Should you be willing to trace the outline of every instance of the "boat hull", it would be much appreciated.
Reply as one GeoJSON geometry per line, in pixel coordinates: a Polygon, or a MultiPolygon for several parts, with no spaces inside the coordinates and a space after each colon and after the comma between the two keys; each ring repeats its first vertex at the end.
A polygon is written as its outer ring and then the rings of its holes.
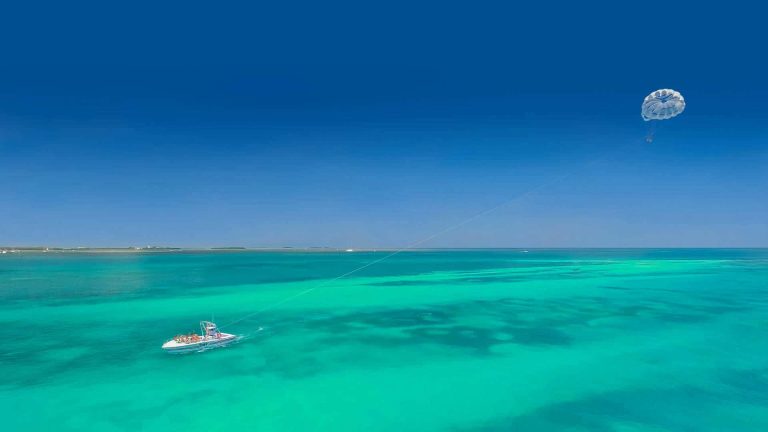
{"type": "Polygon", "coordinates": [[[235,340],[236,336],[232,334],[221,333],[219,338],[206,338],[196,342],[186,343],[182,343],[172,340],[167,342],[162,345],[162,349],[167,352],[191,352],[224,345],[235,340]]]}

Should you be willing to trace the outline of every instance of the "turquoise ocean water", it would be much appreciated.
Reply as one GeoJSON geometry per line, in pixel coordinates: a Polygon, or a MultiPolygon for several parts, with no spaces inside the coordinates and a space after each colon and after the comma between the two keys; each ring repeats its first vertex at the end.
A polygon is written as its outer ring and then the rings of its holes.
{"type": "Polygon", "coordinates": [[[175,334],[197,330],[198,320],[214,318],[223,325],[384,255],[379,253],[179,253],[115,255],[0,255],[0,420],[4,431],[248,430],[272,431],[768,431],[768,250],[533,250],[409,251],[223,330],[244,336],[238,344],[197,354],[172,355],[161,352],[160,345],[175,334]]]}

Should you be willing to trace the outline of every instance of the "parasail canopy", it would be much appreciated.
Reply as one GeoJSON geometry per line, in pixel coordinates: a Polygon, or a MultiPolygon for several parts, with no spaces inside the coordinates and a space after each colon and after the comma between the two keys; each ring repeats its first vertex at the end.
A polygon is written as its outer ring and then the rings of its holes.
{"type": "Polygon", "coordinates": [[[672,118],[682,113],[685,108],[685,101],[682,95],[677,91],[670,89],[659,89],[646,96],[643,102],[641,114],[645,121],[656,120],[664,120],[672,118]]]}

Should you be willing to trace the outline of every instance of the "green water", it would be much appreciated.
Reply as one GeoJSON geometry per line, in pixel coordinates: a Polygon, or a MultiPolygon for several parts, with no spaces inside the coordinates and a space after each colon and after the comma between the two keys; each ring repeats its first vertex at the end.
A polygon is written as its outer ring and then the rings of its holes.
{"type": "Polygon", "coordinates": [[[768,250],[514,250],[407,252],[223,330],[243,335],[243,340],[232,346],[189,355],[169,355],[160,350],[161,343],[178,333],[196,330],[198,321],[214,315],[222,325],[384,255],[380,253],[213,253],[110,255],[4,255],[0,257],[0,413],[3,431],[247,430],[275,431],[768,431],[768,250]]]}

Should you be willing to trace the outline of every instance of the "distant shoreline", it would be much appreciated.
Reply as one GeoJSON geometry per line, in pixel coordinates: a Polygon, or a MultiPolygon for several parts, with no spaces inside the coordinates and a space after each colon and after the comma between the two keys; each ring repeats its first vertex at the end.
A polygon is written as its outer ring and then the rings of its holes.
{"type": "Polygon", "coordinates": [[[261,248],[237,247],[192,247],[188,248],[180,247],[82,247],[71,248],[59,247],[0,246],[0,256],[4,256],[16,254],[81,254],[85,255],[108,254],[151,254],[174,253],[251,253],[255,252],[276,253],[360,253],[383,252],[454,251],[517,251],[526,252],[530,251],[577,250],[704,250],[709,249],[732,250],[764,250],[768,247],[532,247],[528,248],[518,247],[439,248],[410,248],[406,249],[390,248],[347,248],[325,247],[265,247],[261,248]]]}
{"type": "Polygon", "coordinates": [[[0,246],[0,254],[27,254],[31,253],[38,254],[132,254],[157,253],[213,252],[227,253],[240,252],[348,252],[385,250],[383,249],[351,249],[323,247],[310,247],[306,248],[290,247],[258,248],[234,247],[189,248],[173,247],[146,247],[142,248],[136,247],[81,247],[73,248],[51,247],[8,247],[0,246]]]}
{"type": "MultiPolygon", "coordinates": [[[[364,252],[393,252],[399,250],[395,248],[359,248],[309,247],[256,247],[252,248],[240,247],[148,247],[141,248],[137,247],[80,247],[74,248],[52,247],[10,247],[0,246],[0,255],[15,254],[151,254],[174,253],[242,253],[265,252],[273,253],[277,252],[292,253],[341,253],[364,252]]],[[[431,249],[409,249],[410,251],[421,250],[433,250],[431,249]]]]}

